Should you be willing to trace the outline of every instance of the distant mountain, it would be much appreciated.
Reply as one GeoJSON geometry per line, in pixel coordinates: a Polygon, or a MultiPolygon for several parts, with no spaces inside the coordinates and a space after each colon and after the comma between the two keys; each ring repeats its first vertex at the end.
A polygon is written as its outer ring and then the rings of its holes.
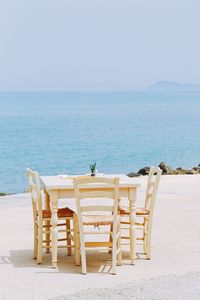
{"type": "Polygon", "coordinates": [[[148,91],[159,92],[200,92],[200,84],[184,84],[168,81],[160,81],[147,88],[148,91]]]}

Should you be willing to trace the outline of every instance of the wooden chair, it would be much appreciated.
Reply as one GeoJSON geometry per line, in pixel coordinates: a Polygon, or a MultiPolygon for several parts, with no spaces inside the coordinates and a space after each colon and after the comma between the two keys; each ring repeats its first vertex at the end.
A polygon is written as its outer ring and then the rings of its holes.
{"type": "MultiPolygon", "coordinates": [[[[37,259],[37,263],[40,264],[42,263],[42,249],[45,248],[47,253],[51,247],[51,238],[50,240],[51,227],[52,227],[50,223],[51,219],[51,209],[43,209],[43,201],[42,192],[40,188],[39,176],[38,172],[27,169],[26,174],[28,177],[29,186],[29,190],[31,194],[32,202],[33,213],[34,231],[34,259],[37,259]]],[[[75,246],[70,242],[74,240],[73,229],[71,228],[70,221],[73,220],[73,216],[74,212],[67,207],[58,209],[58,220],[62,222],[58,224],[59,228],[64,226],[64,229],[57,230],[60,233],[64,233],[65,237],[63,238],[59,238],[58,242],[64,241],[68,242],[64,245],[59,245],[58,248],[68,248],[68,255],[71,255],[71,248],[75,246]]]]}
{"type": "Polygon", "coordinates": [[[77,238],[75,243],[76,261],[78,266],[80,263],[80,255],[81,253],[82,274],[87,274],[86,261],[86,250],[90,250],[95,248],[95,250],[107,250],[112,247],[112,273],[116,275],[116,264],[118,259],[118,265],[121,265],[120,226],[120,217],[118,213],[119,191],[119,178],[114,179],[93,177],[88,176],[87,178],[75,178],[74,181],[75,193],[78,219],[76,221],[75,231],[76,231],[75,235],[77,238]],[[87,231],[88,226],[93,226],[98,227],[107,225],[112,225],[112,231],[103,229],[98,231],[97,234],[112,235],[112,242],[108,241],[104,241],[102,242],[98,241],[86,242],[85,239],[86,235],[96,235],[95,231],[87,231]],[[98,184],[105,185],[105,190],[96,188],[91,190],[91,184],[95,184],[97,186],[98,184]],[[90,185],[90,189],[87,189],[87,185],[90,185]]]}
{"type": "MultiPolygon", "coordinates": [[[[151,246],[152,224],[154,210],[154,207],[161,175],[162,171],[159,167],[151,167],[148,179],[144,207],[140,207],[136,208],[136,228],[143,234],[139,237],[136,237],[136,240],[139,240],[139,244],[143,244],[143,249],[147,259],[151,259],[151,246]]],[[[127,231],[128,229],[126,225],[130,224],[129,218],[130,214],[129,207],[125,206],[119,205],[119,210],[121,218],[121,230],[127,231]]],[[[130,235],[126,236],[125,235],[120,238],[125,240],[130,239],[130,235]]]]}

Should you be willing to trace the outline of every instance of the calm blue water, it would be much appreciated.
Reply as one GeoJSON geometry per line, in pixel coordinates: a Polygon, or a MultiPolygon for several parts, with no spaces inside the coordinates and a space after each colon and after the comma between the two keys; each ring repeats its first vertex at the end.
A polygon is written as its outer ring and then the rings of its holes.
{"type": "Polygon", "coordinates": [[[0,127],[1,131],[0,144],[0,192],[17,192],[24,191],[26,187],[25,171],[27,167],[35,168],[42,174],[74,174],[88,172],[88,164],[96,160],[99,172],[122,172],[126,173],[137,170],[146,165],[157,165],[163,160],[175,167],[181,166],[190,167],[200,163],[200,94],[123,93],[0,93],[0,127]]]}

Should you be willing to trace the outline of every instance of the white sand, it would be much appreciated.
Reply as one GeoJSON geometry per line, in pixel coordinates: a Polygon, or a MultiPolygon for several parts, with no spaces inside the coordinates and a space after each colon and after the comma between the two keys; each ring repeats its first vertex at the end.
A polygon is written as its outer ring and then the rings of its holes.
{"type": "MultiPolygon", "coordinates": [[[[60,250],[58,258],[58,270],[52,270],[51,265],[51,255],[44,255],[43,265],[38,266],[32,258],[33,237],[32,226],[32,212],[30,196],[26,194],[0,197],[0,299],[49,299],[53,298],[64,299],[130,299],[200,299],[200,189],[200,175],[182,175],[178,176],[162,176],[158,198],[156,204],[153,228],[152,255],[152,261],[138,260],[135,266],[129,265],[127,258],[123,267],[117,267],[117,276],[109,275],[110,255],[103,253],[98,255],[92,254],[87,255],[88,271],[88,276],[80,275],[81,269],[73,265],[73,258],[65,256],[65,250],[60,250]]],[[[144,196],[146,177],[141,177],[134,180],[143,184],[138,197],[138,204],[141,204],[141,200],[144,196]]]]}

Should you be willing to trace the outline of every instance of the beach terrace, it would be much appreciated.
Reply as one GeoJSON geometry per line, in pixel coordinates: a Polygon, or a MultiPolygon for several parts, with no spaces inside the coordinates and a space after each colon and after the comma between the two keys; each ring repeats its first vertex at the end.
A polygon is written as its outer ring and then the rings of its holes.
{"type": "MultiPolygon", "coordinates": [[[[155,206],[152,235],[152,256],[150,261],[140,254],[140,246],[137,247],[135,265],[131,264],[128,246],[122,246],[122,266],[117,266],[117,275],[111,275],[111,255],[107,252],[99,252],[93,251],[87,252],[87,276],[82,276],[81,267],[74,264],[74,255],[68,256],[66,249],[58,249],[58,268],[52,268],[52,255],[43,252],[43,259],[42,264],[38,264],[33,258],[33,229],[31,197],[29,193],[10,195],[0,197],[0,235],[1,239],[0,254],[0,299],[134,299],[199,299],[200,289],[199,283],[200,277],[200,266],[199,262],[200,252],[200,197],[200,175],[164,175],[161,179],[155,206]]],[[[141,207],[145,195],[148,176],[143,176],[132,179],[141,186],[138,190],[136,205],[141,207]]],[[[61,199],[60,204],[74,209],[74,202],[70,199],[61,199]]]]}

